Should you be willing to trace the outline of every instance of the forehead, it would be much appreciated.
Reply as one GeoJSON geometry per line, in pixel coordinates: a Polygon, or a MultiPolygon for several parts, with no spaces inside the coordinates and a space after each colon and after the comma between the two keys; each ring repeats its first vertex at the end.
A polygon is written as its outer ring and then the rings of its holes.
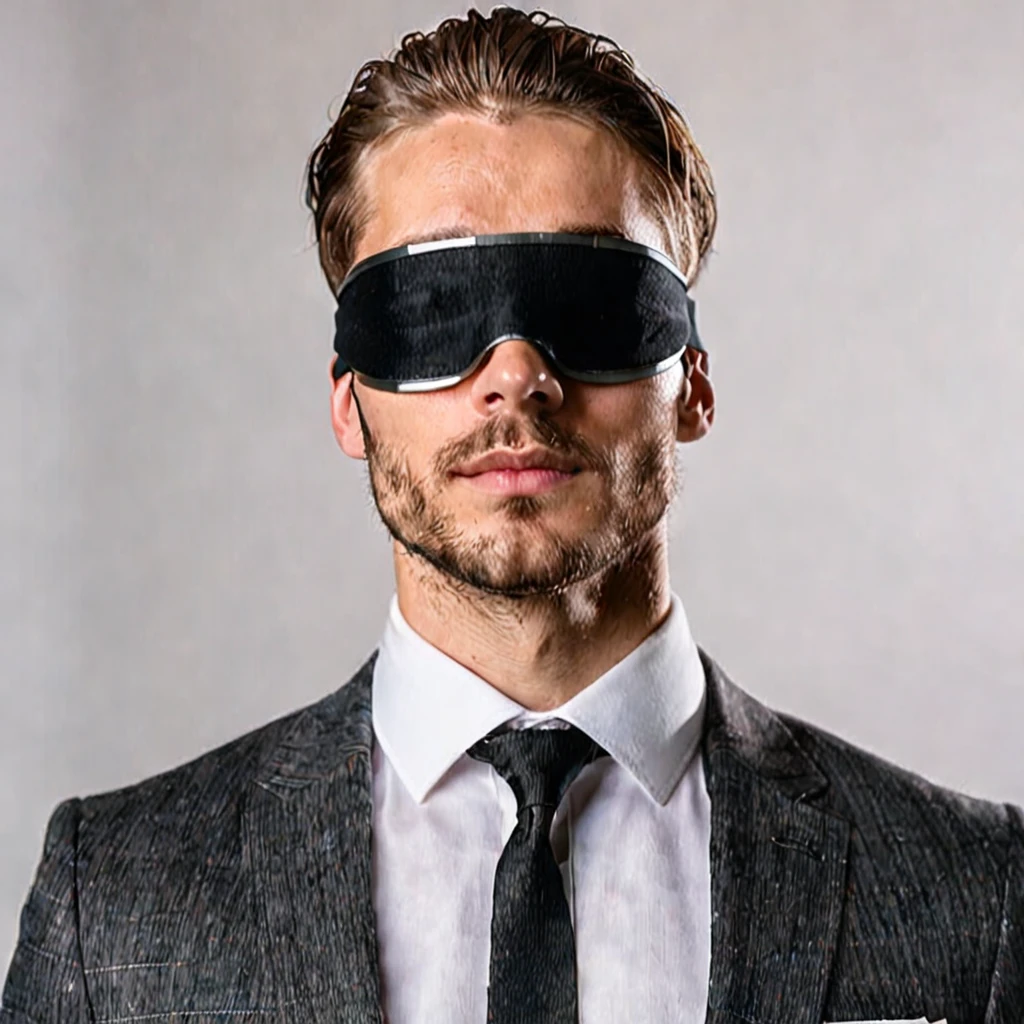
{"type": "Polygon", "coordinates": [[[369,154],[360,172],[360,186],[368,203],[368,221],[356,253],[357,260],[381,250],[428,237],[538,230],[563,230],[576,225],[602,226],[647,244],[660,245],[657,229],[640,211],[636,182],[638,163],[626,147],[605,130],[560,116],[525,114],[505,124],[466,114],[445,114],[430,124],[400,131],[369,154]]]}

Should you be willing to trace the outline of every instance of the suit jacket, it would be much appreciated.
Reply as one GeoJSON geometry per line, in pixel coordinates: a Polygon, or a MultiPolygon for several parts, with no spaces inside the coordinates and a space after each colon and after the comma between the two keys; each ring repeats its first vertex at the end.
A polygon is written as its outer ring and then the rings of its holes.
{"type": "MultiPolygon", "coordinates": [[[[0,1024],[72,1024],[152,1021],[170,1024],[382,1024],[371,886],[371,682],[375,651],[349,682],[329,696],[166,773],[120,790],[61,803],[49,821],[42,860],[22,914],[20,935],[3,994],[0,1024]]],[[[1018,808],[968,798],[935,786],[796,719],[773,712],[738,688],[702,650],[708,689],[703,759],[711,802],[712,948],[707,1024],[804,1024],[853,1019],[944,1017],[951,1024],[1020,1024],[1024,1019],[1024,816],[1018,808]]]]}

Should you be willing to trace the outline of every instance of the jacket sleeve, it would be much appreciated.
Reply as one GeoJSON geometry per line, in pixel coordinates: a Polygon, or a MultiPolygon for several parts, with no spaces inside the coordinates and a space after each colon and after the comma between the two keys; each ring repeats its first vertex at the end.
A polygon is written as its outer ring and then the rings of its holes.
{"type": "Polygon", "coordinates": [[[1008,862],[998,948],[991,983],[989,1001],[984,1024],[1016,1024],[1024,1020],[1024,813],[1016,806],[1006,805],[1008,814],[1009,843],[1008,862]]]}
{"type": "Polygon", "coordinates": [[[76,883],[77,837],[80,801],[75,797],[56,806],[48,822],[41,861],[21,914],[19,936],[0,1002],[0,1024],[89,1024],[93,1019],[88,1003],[78,930],[78,897],[76,883]]]}

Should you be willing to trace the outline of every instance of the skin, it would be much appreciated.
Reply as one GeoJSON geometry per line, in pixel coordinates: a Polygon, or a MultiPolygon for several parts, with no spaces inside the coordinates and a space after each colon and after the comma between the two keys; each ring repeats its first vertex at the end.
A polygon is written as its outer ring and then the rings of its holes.
{"type": "MultiPolygon", "coordinates": [[[[556,708],[594,681],[641,643],[667,616],[670,604],[666,513],[678,490],[677,445],[705,437],[714,419],[714,397],[705,354],[686,349],[683,362],[654,377],[621,384],[591,385],[558,374],[533,345],[514,338],[495,347],[467,380],[435,392],[396,394],[370,388],[349,372],[332,384],[331,417],[338,444],[349,457],[367,460],[373,498],[392,536],[397,595],[402,613],[415,632],[521,705],[534,711],[556,708]],[[582,471],[553,489],[533,495],[488,494],[449,472],[457,465],[497,449],[539,448],[569,457],[582,471]]],[[[620,236],[665,250],[660,222],[640,207],[636,160],[607,132],[560,116],[528,114],[506,123],[454,112],[391,137],[368,155],[359,179],[372,211],[356,249],[355,261],[424,236],[577,229],[581,225],[609,226],[620,236]]]]}

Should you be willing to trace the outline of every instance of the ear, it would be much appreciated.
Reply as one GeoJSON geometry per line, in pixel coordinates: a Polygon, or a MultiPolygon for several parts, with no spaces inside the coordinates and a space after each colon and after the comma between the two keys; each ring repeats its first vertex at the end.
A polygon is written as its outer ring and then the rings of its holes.
{"type": "Polygon", "coordinates": [[[678,417],[677,440],[681,442],[697,441],[710,431],[714,417],[714,391],[710,377],[707,353],[689,347],[684,350],[683,359],[684,376],[681,383],[677,404],[678,417]]]}
{"type": "Polygon", "coordinates": [[[331,409],[332,426],[338,443],[344,453],[353,458],[366,459],[365,442],[359,412],[352,390],[354,386],[353,375],[351,371],[345,373],[337,381],[333,379],[333,366],[336,357],[331,357],[328,367],[332,382],[331,409]]]}

